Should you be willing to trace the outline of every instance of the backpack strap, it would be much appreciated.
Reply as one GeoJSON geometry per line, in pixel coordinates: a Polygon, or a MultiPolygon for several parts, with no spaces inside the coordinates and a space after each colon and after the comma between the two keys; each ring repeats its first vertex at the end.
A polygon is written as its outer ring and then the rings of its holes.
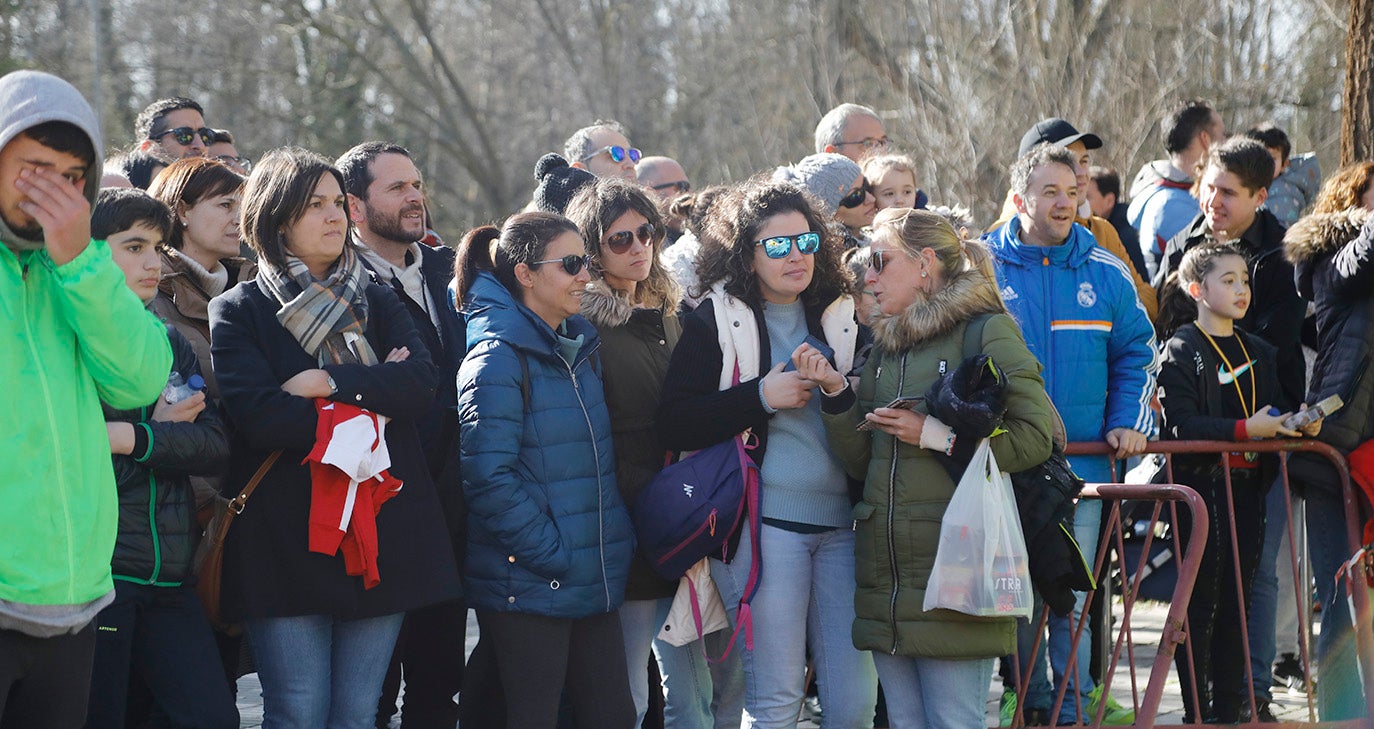
{"type": "Polygon", "coordinates": [[[978,354],[982,352],[982,338],[988,320],[996,314],[990,313],[984,313],[975,317],[968,322],[964,331],[962,352],[965,359],[978,354]]]}
{"type": "Polygon", "coordinates": [[[525,353],[517,347],[512,347],[517,357],[521,372],[521,377],[520,386],[523,404],[523,412],[530,413],[531,390],[529,366],[525,353]]]}

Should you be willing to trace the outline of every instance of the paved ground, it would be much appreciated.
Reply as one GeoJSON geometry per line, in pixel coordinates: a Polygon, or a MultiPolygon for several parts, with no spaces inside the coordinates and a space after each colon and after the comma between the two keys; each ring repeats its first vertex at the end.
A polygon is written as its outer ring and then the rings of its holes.
{"type": "MultiPolygon", "coordinates": [[[[1139,692],[1143,694],[1168,607],[1157,603],[1139,603],[1131,622],[1135,651],[1136,684],[1139,692]]],[[[242,729],[261,727],[262,713],[260,690],[255,673],[239,680],[238,693],[242,729]]],[[[1307,694],[1275,691],[1273,709],[1282,721],[1308,722],[1307,694]]],[[[1182,720],[1181,696],[1176,676],[1171,671],[1157,724],[1179,724],[1182,720]]],[[[1123,664],[1112,684],[1112,692],[1123,705],[1131,705],[1131,676],[1123,664]]],[[[995,726],[1001,691],[1000,684],[994,682],[990,685],[988,705],[989,724],[995,726]]],[[[476,620],[470,614],[467,650],[471,652],[476,640],[476,620]]],[[[803,729],[814,729],[818,725],[809,721],[798,725],[803,729]]],[[[1117,616],[1121,612],[1118,603],[1117,616]]]]}

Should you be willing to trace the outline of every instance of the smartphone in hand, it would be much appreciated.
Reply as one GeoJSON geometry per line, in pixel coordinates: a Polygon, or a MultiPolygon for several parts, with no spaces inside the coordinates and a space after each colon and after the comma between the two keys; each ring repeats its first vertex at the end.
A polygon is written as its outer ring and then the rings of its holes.
{"type": "MultiPolygon", "coordinates": [[[[924,396],[908,396],[896,398],[883,407],[895,409],[913,410],[916,405],[924,400],[924,396]]],[[[871,422],[865,419],[855,429],[859,431],[868,431],[874,428],[871,422]]]]}

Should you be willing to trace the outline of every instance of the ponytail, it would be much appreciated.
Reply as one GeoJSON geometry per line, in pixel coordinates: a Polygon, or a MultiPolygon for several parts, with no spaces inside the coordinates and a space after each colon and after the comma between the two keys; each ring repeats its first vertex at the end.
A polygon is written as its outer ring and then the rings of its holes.
{"type": "Polygon", "coordinates": [[[457,247],[454,268],[454,275],[457,292],[457,302],[460,307],[465,300],[478,274],[483,271],[490,271],[495,268],[492,253],[496,242],[500,236],[500,230],[490,224],[473,229],[466,233],[457,247]]]}
{"type": "Polygon", "coordinates": [[[489,225],[481,226],[468,232],[459,244],[455,262],[455,280],[459,307],[465,300],[480,272],[490,271],[517,301],[523,301],[524,294],[515,274],[515,266],[520,263],[529,264],[542,258],[550,241],[562,233],[569,232],[578,235],[579,231],[571,221],[559,214],[536,211],[516,214],[507,219],[501,229],[489,225]]]}

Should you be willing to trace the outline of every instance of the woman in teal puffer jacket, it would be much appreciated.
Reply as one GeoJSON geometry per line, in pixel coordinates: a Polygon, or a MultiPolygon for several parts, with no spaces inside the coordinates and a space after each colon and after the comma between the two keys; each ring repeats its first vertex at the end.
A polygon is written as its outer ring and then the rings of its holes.
{"type": "Polygon", "coordinates": [[[566,686],[578,725],[629,729],[634,719],[617,608],[622,604],[634,539],[630,519],[617,489],[610,422],[596,360],[600,341],[594,327],[578,314],[588,277],[583,240],[574,225],[560,215],[535,212],[512,216],[500,231],[489,225],[469,232],[459,250],[455,285],[467,324],[467,353],[458,375],[463,484],[468,513],[468,540],[463,576],[468,604],[475,609],[484,637],[490,637],[506,695],[507,727],[555,727],[560,695],[566,686]]]}

